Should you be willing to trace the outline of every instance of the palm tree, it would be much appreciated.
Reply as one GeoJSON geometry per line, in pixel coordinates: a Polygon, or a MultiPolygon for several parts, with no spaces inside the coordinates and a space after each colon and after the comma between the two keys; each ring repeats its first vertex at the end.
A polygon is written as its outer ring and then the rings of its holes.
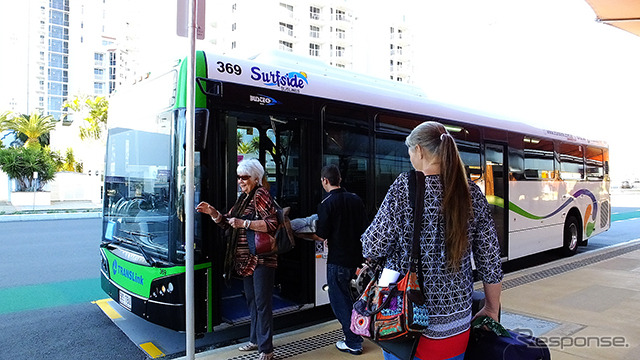
{"type": "Polygon", "coordinates": [[[243,142],[241,142],[238,146],[237,148],[237,152],[240,154],[249,154],[254,152],[254,150],[250,144],[243,142]]]}
{"type": "Polygon", "coordinates": [[[7,126],[7,122],[10,118],[11,112],[7,111],[3,113],[0,113],[0,132],[2,132],[8,129],[7,126]]]}
{"type": "Polygon", "coordinates": [[[81,127],[79,128],[81,140],[90,139],[99,140],[102,135],[102,131],[106,129],[106,126],[108,114],[109,101],[104,97],[97,96],[95,97],[76,96],[73,100],[65,102],[64,106],[76,112],[88,112],[88,116],[83,119],[88,123],[87,127],[81,127]]]}
{"type": "Polygon", "coordinates": [[[34,113],[30,115],[23,114],[4,121],[6,128],[25,135],[27,139],[25,143],[25,147],[33,147],[40,148],[41,146],[39,140],[40,137],[49,133],[56,128],[56,123],[52,115],[43,116],[37,113],[34,113]]]}

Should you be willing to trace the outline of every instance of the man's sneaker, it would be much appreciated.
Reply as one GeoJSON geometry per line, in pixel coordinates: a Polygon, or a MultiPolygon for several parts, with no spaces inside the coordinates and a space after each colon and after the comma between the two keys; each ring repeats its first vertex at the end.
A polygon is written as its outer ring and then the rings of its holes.
{"type": "Polygon", "coordinates": [[[259,355],[258,360],[272,360],[274,358],[274,354],[273,352],[269,353],[265,353],[261,352],[259,355]]]}
{"type": "Polygon", "coordinates": [[[362,353],[362,348],[354,349],[351,348],[346,345],[345,341],[341,340],[337,342],[336,343],[336,348],[341,351],[349,353],[353,355],[361,355],[362,353]]]}
{"type": "Polygon", "coordinates": [[[258,345],[251,342],[248,342],[248,343],[239,347],[238,350],[243,351],[253,351],[258,350],[258,345]]]}

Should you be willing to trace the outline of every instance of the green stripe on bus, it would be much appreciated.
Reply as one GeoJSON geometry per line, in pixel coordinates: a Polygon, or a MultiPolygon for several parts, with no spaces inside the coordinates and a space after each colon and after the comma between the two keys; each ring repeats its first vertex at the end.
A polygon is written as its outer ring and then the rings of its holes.
{"type": "MultiPolygon", "coordinates": [[[[510,202],[509,203],[509,210],[514,212],[522,216],[530,219],[537,220],[543,219],[543,217],[537,216],[530,213],[524,210],[518,206],[510,202]]],[[[486,197],[489,204],[500,207],[500,208],[504,208],[504,199],[493,195],[487,195],[486,197]]]]}
{"type": "Polygon", "coordinates": [[[0,314],[5,314],[30,310],[34,310],[59,306],[90,302],[104,297],[104,293],[101,288],[100,278],[87,279],[31,285],[7,288],[0,289],[0,314]]]}
{"type": "MultiPolygon", "coordinates": [[[[633,219],[640,218],[640,210],[618,213],[611,215],[611,222],[633,219]]],[[[509,210],[521,215],[530,219],[538,220],[544,218],[539,216],[534,215],[527,212],[516,205],[510,202],[509,205],[509,210]]],[[[504,208],[504,199],[496,196],[491,195],[487,195],[486,197],[489,204],[503,208],[504,208]]],[[[591,227],[595,227],[595,224],[590,224],[591,227]]],[[[593,229],[588,229],[591,233],[593,229]]]]}

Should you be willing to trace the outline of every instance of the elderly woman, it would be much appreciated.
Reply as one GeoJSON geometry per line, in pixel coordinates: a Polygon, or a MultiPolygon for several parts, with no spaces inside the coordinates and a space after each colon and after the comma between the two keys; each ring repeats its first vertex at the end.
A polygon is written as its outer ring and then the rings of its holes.
{"type": "Polygon", "coordinates": [[[273,339],[272,294],[277,263],[277,255],[259,256],[251,254],[249,248],[247,240],[247,230],[266,232],[274,235],[277,225],[277,216],[270,193],[260,184],[264,174],[264,168],[257,159],[249,159],[239,162],[237,169],[237,181],[242,192],[233,206],[225,215],[206,202],[201,202],[195,210],[209,215],[217,225],[225,229],[231,228],[225,261],[225,275],[230,275],[228,270],[232,267],[239,276],[243,277],[243,283],[251,320],[249,343],[239,347],[241,351],[260,351],[259,360],[269,360],[273,358],[273,339]]]}
{"type": "MultiPolygon", "coordinates": [[[[429,307],[429,324],[420,340],[414,359],[427,360],[462,359],[468,342],[470,330],[473,282],[471,260],[473,255],[478,272],[483,282],[486,299],[485,305],[476,316],[487,315],[497,321],[499,314],[502,274],[498,239],[487,201],[479,187],[467,179],[465,169],[453,138],[441,123],[426,122],[417,126],[406,139],[410,161],[415,170],[423,172],[425,176],[424,212],[422,216],[423,229],[420,237],[426,301],[429,307]]],[[[404,274],[409,268],[413,221],[408,188],[408,173],[401,173],[391,186],[374,220],[362,236],[364,256],[368,258],[386,258],[385,267],[404,274]]],[[[397,359],[394,355],[384,352],[385,360],[397,359]]]]}

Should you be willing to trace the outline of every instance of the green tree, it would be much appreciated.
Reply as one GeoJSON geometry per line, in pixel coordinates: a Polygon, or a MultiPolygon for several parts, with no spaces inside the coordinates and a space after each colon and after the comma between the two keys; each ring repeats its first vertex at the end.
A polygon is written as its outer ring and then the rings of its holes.
{"type": "Polygon", "coordinates": [[[77,172],[82,173],[83,169],[83,163],[76,161],[73,149],[68,147],[64,156],[60,155],[60,151],[51,151],[50,155],[56,166],[56,171],[62,171],[77,172]]]}
{"type": "Polygon", "coordinates": [[[102,135],[102,131],[106,129],[109,101],[104,97],[98,96],[94,97],[88,96],[76,96],[73,100],[65,102],[64,106],[76,112],[88,112],[88,116],[83,119],[89,124],[86,127],[80,126],[80,140],[91,139],[99,140],[102,135]]]}
{"type": "Polygon", "coordinates": [[[47,143],[49,134],[56,126],[56,122],[52,115],[43,116],[43,114],[33,113],[30,115],[22,114],[3,121],[7,129],[17,131],[19,139],[21,136],[25,143],[25,147],[30,147],[41,148],[42,142],[47,143]]]}
{"type": "Polygon", "coordinates": [[[252,152],[259,153],[260,147],[260,138],[261,137],[257,136],[253,138],[252,138],[249,144],[252,150],[252,152]]]}
{"type": "Polygon", "coordinates": [[[63,158],[59,151],[51,151],[47,146],[46,150],[47,148],[50,152],[50,155],[52,159],[56,166],[56,171],[63,171],[63,170],[65,163],[63,158]]]}
{"type": "Polygon", "coordinates": [[[0,113],[0,132],[2,132],[10,128],[7,127],[8,123],[8,122],[11,116],[11,112],[7,111],[3,113],[0,113]]]}
{"type": "Polygon", "coordinates": [[[63,171],[75,171],[76,166],[76,162],[73,150],[72,148],[67,148],[64,159],[63,171]]]}
{"type": "Polygon", "coordinates": [[[248,143],[242,142],[238,145],[237,150],[239,154],[249,154],[254,152],[254,150],[250,143],[249,145],[248,143]]]}
{"type": "Polygon", "coordinates": [[[50,181],[55,177],[56,169],[56,165],[48,150],[34,147],[12,147],[5,149],[0,149],[0,167],[10,178],[15,179],[18,183],[17,191],[28,191],[36,187],[38,191],[41,191],[45,184],[50,181]],[[38,172],[38,181],[35,181],[34,172],[38,172]]]}

